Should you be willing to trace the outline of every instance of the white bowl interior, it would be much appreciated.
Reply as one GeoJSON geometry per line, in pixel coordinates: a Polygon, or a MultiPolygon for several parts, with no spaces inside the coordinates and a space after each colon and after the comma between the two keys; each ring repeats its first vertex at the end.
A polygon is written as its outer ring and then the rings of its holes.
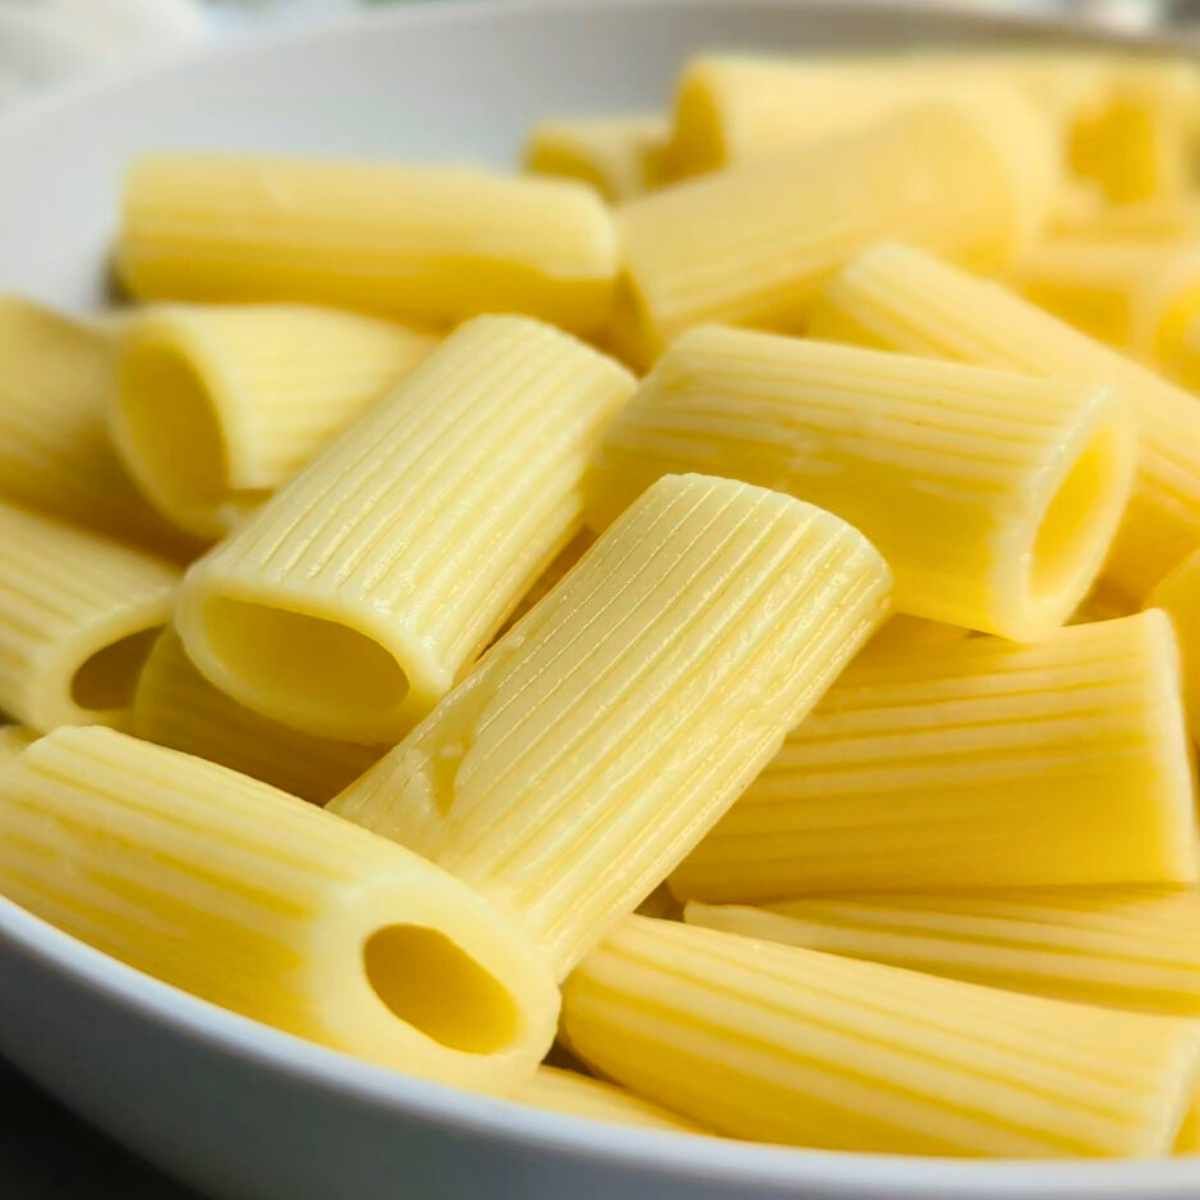
{"type": "MultiPolygon", "coordinates": [[[[473,1194],[517,1199],[777,1200],[797,1196],[877,1200],[1131,1195],[1144,1200],[1182,1200],[1200,1193],[1200,1160],[1147,1164],[982,1164],[805,1153],[601,1126],[465,1095],[382,1072],[215,1009],[107,959],[0,901],[0,1047],[70,1104],[172,1171],[221,1195],[271,1200],[384,1195],[386,1189],[449,1200],[473,1194]]],[[[508,3],[417,6],[320,30],[298,31],[149,69],[131,78],[91,85],[36,104],[0,122],[0,287],[81,311],[105,303],[107,258],[123,164],[141,150],[190,147],[513,162],[523,131],[537,115],[661,107],[680,61],[697,49],[817,50],[1061,38],[1065,30],[888,6],[760,0],[652,0],[593,6],[581,0],[512,0],[508,3]]]]}

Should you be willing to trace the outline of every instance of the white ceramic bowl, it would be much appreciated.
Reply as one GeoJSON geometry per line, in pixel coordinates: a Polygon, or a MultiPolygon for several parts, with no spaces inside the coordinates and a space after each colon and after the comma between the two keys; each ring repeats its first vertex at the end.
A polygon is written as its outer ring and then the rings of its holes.
{"type": "MultiPolygon", "coordinates": [[[[180,1178],[214,1195],[249,1200],[364,1200],[395,1195],[417,1200],[833,1200],[965,1200],[1135,1197],[1139,1200],[1191,1200],[1200,1193],[1200,1159],[1149,1164],[981,1163],[811,1153],[623,1129],[547,1114],[453,1091],[375,1069],[228,1013],[125,968],[0,900],[0,1049],[77,1111],[180,1178]]],[[[511,161],[523,129],[539,114],[662,104],[673,72],[686,53],[703,48],[866,48],[913,42],[992,41],[1030,34],[1029,25],[857,4],[799,5],[782,0],[657,0],[592,7],[583,0],[512,0],[508,3],[419,6],[312,32],[297,32],[166,65],[130,79],[92,85],[0,120],[0,288],[83,309],[101,299],[121,166],[132,153],[151,148],[197,146],[511,161]]]]}

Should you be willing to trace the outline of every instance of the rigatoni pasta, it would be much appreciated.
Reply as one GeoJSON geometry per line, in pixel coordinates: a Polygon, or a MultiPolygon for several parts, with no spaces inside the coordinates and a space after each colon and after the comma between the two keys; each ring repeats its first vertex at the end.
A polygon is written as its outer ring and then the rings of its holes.
{"type": "Polygon", "coordinates": [[[1022,293],[1034,303],[1085,333],[1121,350],[1136,351],[1138,300],[1146,281],[1163,277],[1173,261],[1193,243],[1129,238],[1118,240],[1055,239],[1042,242],[1025,254],[1016,266],[1014,277],[1022,293]]]}
{"type": "Polygon", "coordinates": [[[773,157],[862,127],[918,102],[970,100],[983,88],[1008,85],[1024,93],[1055,128],[1086,111],[1102,96],[1106,65],[1099,55],[1041,53],[920,56],[882,53],[877,55],[835,56],[808,59],[718,54],[702,55],[690,61],[680,75],[674,99],[671,141],[667,150],[668,169],[676,178],[721,169],[757,158],[773,157]]]}
{"type": "Polygon", "coordinates": [[[752,162],[634,200],[618,211],[626,264],[611,325],[611,341],[627,359],[648,366],[670,340],[693,325],[711,320],[783,331],[801,329],[822,280],[861,249],[885,235],[908,239],[982,270],[1005,269],[1024,248],[1048,210],[1054,190],[1055,162],[1050,137],[1037,114],[1012,90],[982,90],[968,103],[919,106],[857,132],[779,157],[752,162]],[[949,211],[929,198],[952,193],[958,203],[949,211]]]}
{"type": "Polygon", "coordinates": [[[1158,1156],[1171,1152],[1200,1078],[1200,1027],[1196,1023],[1046,1000],[691,926],[637,917],[625,921],[574,973],[564,988],[563,1024],[571,1046],[587,1063],[623,1085],[729,1136],[847,1151],[1016,1158],[1158,1156]]]}
{"type": "Polygon", "coordinates": [[[1172,622],[1181,652],[1182,666],[1181,685],[1192,737],[1200,740],[1200,548],[1182,561],[1160,581],[1147,600],[1149,608],[1164,610],[1172,622]]]}
{"type": "Polygon", "coordinates": [[[175,554],[186,554],[190,548],[152,509],[123,470],[107,435],[107,413],[113,385],[113,351],[110,337],[96,329],[31,302],[13,296],[0,296],[0,497],[116,537],[175,554]]]}
{"type": "Polygon", "coordinates": [[[173,563],[44,516],[0,502],[0,708],[30,727],[45,733],[62,724],[120,724],[126,721],[138,674],[159,628],[168,621],[181,573],[173,563]]]}
{"type": "Polygon", "coordinates": [[[480,890],[513,919],[563,976],[620,917],[632,911],[753,779],[884,615],[890,580],[881,558],[861,535],[831,515],[777,493],[728,480],[687,476],[663,478],[645,493],[541,602],[490,650],[477,668],[413,733],[330,805],[333,811],[413,848],[480,890]]]}
{"type": "Polygon", "coordinates": [[[804,898],[756,906],[687,904],[686,921],[712,929],[891,965],[968,982],[1105,1007],[1194,1018],[1200,1015],[1200,894],[1191,889],[1115,886],[1094,888],[1026,889],[804,898]]]}
{"type": "Polygon", "coordinates": [[[837,340],[1113,387],[1124,397],[1136,417],[1139,430],[1139,470],[1123,522],[1105,566],[1105,577],[1134,600],[1141,600],[1167,571],[1200,543],[1200,434],[1194,398],[1142,367],[1079,333],[1002,287],[971,276],[914,248],[888,244],[868,250],[830,282],[811,322],[812,335],[837,340]]]}
{"type": "Polygon", "coordinates": [[[1133,314],[1131,339],[1134,349],[1165,376],[1193,392],[1200,388],[1200,241],[1193,240],[1186,252],[1176,254],[1163,269],[1147,275],[1140,281],[1132,303],[1133,314]]]}
{"type": "Polygon", "coordinates": [[[168,628],[160,634],[139,674],[129,719],[129,731],[141,738],[215,762],[315,803],[324,804],[368,769],[380,757],[380,748],[307,735],[249,710],[210,684],[190,662],[174,629],[168,628]]]}
{"type": "Polygon", "coordinates": [[[1188,196],[1177,199],[1154,200],[1116,205],[1106,204],[1095,188],[1086,184],[1079,184],[1069,193],[1064,188],[1050,218],[1048,229],[1053,238],[1080,241],[1193,239],[1200,235],[1200,199],[1188,196]]]}
{"type": "Polygon", "coordinates": [[[109,730],[62,729],[42,739],[0,773],[0,888],[26,908],[132,966],[216,1003],[311,1040],[424,1077],[501,1092],[527,1079],[552,1040],[559,1001],[551,979],[480,899],[437,868],[406,851],[271,787],[213,764],[109,730]]]}
{"type": "Polygon", "coordinates": [[[858,656],[806,721],[790,734],[780,754],[670,879],[677,896],[723,902],[752,902],[828,892],[1138,883],[1188,885],[1198,882],[1198,840],[1190,751],[1179,692],[1178,655],[1170,624],[1162,612],[1152,611],[1123,619],[1068,627],[1036,646],[978,638],[938,645],[884,646],[858,656]]]}
{"type": "Polygon", "coordinates": [[[1187,1115],[1176,1141],[1173,1152],[1177,1155],[1193,1155],[1200,1154],[1200,1101],[1194,1105],[1187,1115]]]}
{"type": "Polygon", "coordinates": [[[564,118],[541,121],[530,131],[523,153],[524,169],[537,174],[575,178],[595,186],[607,200],[614,202],[629,200],[659,186],[664,180],[664,157],[668,132],[666,120],[655,114],[564,118]]]}
{"type": "Polygon", "coordinates": [[[376,744],[395,742],[450,689],[544,568],[579,530],[582,516],[581,476],[599,431],[634,390],[634,378],[616,363],[558,330],[520,317],[481,317],[464,325],[187,576],[175,620],[189,655],[209,681],[254,711],[318,736],[376,744]]]}
{"type": "Polygon", "coordinates": [[[616,277],[617,243],[610,215],[594,190],[573,180],[514,177],[461,166],[419,166],[316,159],[193,153],[151,155],[138,160],[126,176],[116,262],[121,281],[137,300],[292,301],[353,309],[422,323],[447,324],[484,312],[521,312],[585,333],[599,327],[605,319],[616,277]]]}
{"type": "Polygon", "coordinates": [[[560,117],[529,129],[518,171],[175,151],[139,159],[125,178],[114,267],[132,305],[77,321],[0,297],[0,895],[166,984],[367,1062],[511,1100],[518,1133],[554,1128],[532,1108],[626,1125],[625,1139],[707,1133],[837,1152],[1038,1158],[1200,1155],[1200,833],[1189,732],[1200,730],[1200,403],[1177,384],[1200,386],[1200,201],[1190,161],[1200,147],[1200,68],[1180,59],[1049,49],[771,59],[708,52],[684,65],[671,115],[560,117]]]}
{"type": "Polygon", "coordinates": [[[817,503],[856,525],[876,543],[896,574],[895,607],[905,613],[1025,640],[1041,638],[1065,621],[1096,578],[1128,497],[1134,457],[1133,430],[1120,399],[1101,385],[1079,385],[724,327],[702,327],[679,337],[610,426],[588,476],[588,521],[600,529],[639,491],[664,472],[686,470],[731,475],[817,503]]]}
{"type": "Polygon", "coordinates": [[[119,333],[111,433],[128,471],[164,516],[201,539],[219,539],[302,467],[329,441],[431,350],[435,342],[430,336],[368,317],[298,305],[160,305],[128,317],[119,333]]]}
{"type": "Polygon", "coordinates": [[[1200,72],[1195,63],[1183,59],[1147,60],[1128,59],[1113,63],[1106,76],[1103,99],[1081,115],[1071,131],[1067,146],[1071,168],[1082,177],[1095,181],[1112,204],[1178,200],[1192,188],[1191,163],[1200,105],[1200,72]]]}

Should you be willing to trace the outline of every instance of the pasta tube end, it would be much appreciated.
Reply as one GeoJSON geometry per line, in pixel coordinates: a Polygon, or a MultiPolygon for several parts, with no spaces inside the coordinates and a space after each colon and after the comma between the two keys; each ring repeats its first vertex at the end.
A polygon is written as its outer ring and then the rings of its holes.
{"type": "Polygon", "coordinates": [[[1002,633],[1018,640],[1037,640],[1063,625],[1098,576],[1125,509],[1132,485],[1136,453],[1135,433],[1128,413],[1116,395],[1100,391],[1091,404],[1089,417],[1080,422],[1059,463],[1048,474],[1044,495],[1033,509],[1033,520],[1028,526],[1029,547],[1027,553],[1010,557],[1006,564],[1023,576],[1015,586],[1025,594],[1025,602],[1013,604],[1014,623],[1002,633]]]}
{"type": "Polygon", "coordinates": [[[189,655],[210,682],[252,710],[312,735],[381,744],[399,737],[415,719],[410,715],[418,704],[430,709],[451,682],[417,677],[411,667],[422,660],[415,646],[402,664],[390,648],[399,634],[395,628],[373,629],[366,614],[355,614],[331,604],[327,612],[320,609],[320,598],[259,591],[251,597],[208,584],[202,563],[189,578],[175,619],[189,655]]]}
{"type": "Polygon", "coordinates": [[[221,506],[227,494],[230,469],[227,440],[220,411],[221,403],[212,386],[197,370],[186,345],[172,336],[171,324],[151,318],[134,323],[121,339],[117,376],[117,392],[110,423],[112,438],[125,466],[151,502],[181,528],[204,539],[216,540],[229,531],[230,522],[223,518],[221,506]]]}
{"type": "Polygon", "coordinates": [[[553,1041],[559,1009],[558,987],[539,957],[502,923],[493,910],[454,879],[433,871],[368,883],[313,936],[316,952],[310,960],[313,1008],[324,1014],[329,1042],[355,1055],[419,1075],[489,1090],[505,1090],[507,1081],[527,1074],[553,1041]]]}

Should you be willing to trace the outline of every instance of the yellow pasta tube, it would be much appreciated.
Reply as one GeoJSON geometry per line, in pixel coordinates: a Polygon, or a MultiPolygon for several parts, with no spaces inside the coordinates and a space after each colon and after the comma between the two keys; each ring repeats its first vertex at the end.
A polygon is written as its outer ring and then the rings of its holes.
{"type": "Polygon", "coordinates": [[[1128,616],[1138,611],[1141,606],[1109,583],[1101,581],[1083,600],[1071,618],[1071,623],[1082,623],[1102,621],[1128,616]]]}
{"type": "Polygon", "coordinates": [[[697,927],[636,917],[625,922],[585,960],[564,986],[563,1026],[574,1052],[611,1079],[720,1133],[749,1139],[845,1151],[1018,1158],[1162,1156],[1172,1148],[1198,1082],[1200,1025],[1190,1021],[1071,1004],[994,989],[697,927]]]}
{"type": "Polygon", "coordinates": [[[172,563],[38,514],[0,503],[0,708],[27,725],[44,733],[63,724],[116,724],[125,721],[139,672],[159,627],[168,621],[180,574],[172,563]]]}
{"type": "Polygon", "coordinates": [[[106,423],[113,378],[113,353],[108,335],[20,298],[0,295],[0,490],[0,496],[108,535],[177,554],[187,551],[175,532],[148,505],[124,471],[110,443],[106,423]]]}
{"type": "Polygon", "coordinates": [[[1200,894],[1192,890],[1119,887],[931,894],[885,894],[788,900],[757,907],[688,903],[687,922],[740,935],[868,960],[999,988],[1113,1008],[1189,1017],[1200,1017],[1200,894]]]}
{"type": "Polygon", "coordinates": [[[411,847],[474,886],[513,918],[564,975],[612,924],[643,900],[759,772],[883,616],[889,584],[887,568],[866,539],[835,517],[780,494],[721,478],[665,477],[646,492],[530,614],[492,648],[473,673],[402,743],[332,803],[333,811],[411,847]]]}
{"type": "Polygon", "coordinates": [[[434,346],[432,337],[367,317],[298,305],[224,306],[164,305],[129,318],[120,333],[112,433],[126,467],[159,511],[182,528],[209,541],[220,537],[297,471],[434,346]]]}
{"type": "Polygon", "coordinates": [[[835,512],[862,530],[885,555],[896,576],[895,606],[901,612],[1019,639],[1039,639],[1064,622],[1088,590],[1099,570],[1129,494],[1134,452],[1133,429],[1122,403],[1109,389],[722,327],[702,327],[676,340],[607,433],[588,480],[588,521],[600,529],[649,482],[667,471],[694,470],[731,476],[789,492],[835,512]]]}
{"type": "Polygon", "coordinates": [[[119,276],[135,298],[241,302],[290,300],[352,309],[439,325],[486,312],[522,312],[582,333],[599,328],[608,313],[616,274],[617,244],[611,216],[594,190],[575,181],[508,176],[472,168],[293,158],[188,153],[147,156],[136,163],[126,178],[117,259],[119,276]]]}
{"type": "Polygon", "coordinates": [[[1200,390],[1200,242],[1193,241],[1189,250],[1168,261],[1157,271],[1144,277],[1134,295],[1131,339],[1133,347],[1165,376],[1193,392],[1200,390]]]}
{"type": "Polygon", "coordinates": [[[887,620],[867,645],[866,652],[875,653],[886,647],[903,647],[927,645],[939,645],[949,641],[958,641],[972,636],[971,631],[963,627],[897,614],[887,620]]]}
{"type": "Polygon", "coordinates": [[[1200,739],[1200,549],[1177,565],[1152,591],[1147,601],[1148,607],[1165,610],[1171,621],[1179,644],[1182,661],[1182,688],[1192,737],[1200,739]]]}
{"type": "Polygon", "coordinates": [[[130,965],[214,1003],[303,1037],[408,1073],[485,1090],[507,1091],[529,1077],[553,1038],[558,1006],[556,988],[544,969],[478,898],[431,863],[282,792],[211,763],[104,729],[62,729],[36,743],[0,774],[0,892],[56,926],[130,965]]]}
{"type": "Polygon", "coordinates": [[[513,1101],[527,1106],[608,1123],[666,1131],[698,1134],[704,1132],[692,1122],[612,1084],[572,1071],[541,1065],[534,1076],[509,1096],[513,1101]]]}
{"type": "Polygon", "coordinates": [[[16,757],[36,739],[36,734],[22,726],[12,725],[0,726],[0,764],[16,757]]]}
{"type": "Polygon", "coordinates": [[[1177,652],[1170,624],[1162,613],[1153,611],[1113,621],[1071,626],[1033,647],[986,639],[864,653],[851,665],[804,724],[790,734],[780,754],[670,879],[677,896],[721,902],[755,902],[823,892],[1139,883],[1177,885],[1197,882],[1197,830],[1188,742],[1179,691],[1177,652]]]}
{"type": "Polygon", "coordinates": [[[1108,204],[1090,187],[1077,185],[1073,191],[1063,191],[1051,217],[1048,231],[1053,238],[1077,241],[1174,240],[1194,239],[1200,235],[1200,202],[1189,196],[1176,199],[1152,200],[1129,204],[1108,204]]]}
{"type": "Polygon", "coordinates": [[[865,252],[830,283],[812,320],[812,335],[902,351],[1114,387],[1133,410],[1139,426],[1139,467],[1131,499],[1105,569],[1105,578],[1138,601],[1181,557],[1200,544],[1200,430],[1195,399],[1151,372],[1072,329],[1002,287],[974,278],[915,249],[889,244],[865,252]]]}
{"type": "Polygon", "coordinates": [[[169,629],[160,634],[140,674],[132,707],[130,731],[141,738],[216,762],[314,803],[324,804],[364,772],[380,757],[378,748],[307,735],[252,712],[208,683],[186,656],[176,631],[169,629]]]}
{"type": "Polygon", "coordinates": [[[802,326],[822,280],[866,245],[888,235],[911,240],[983,270],[1002,270],[1026,245],[1048,209],[1056,185],[1053,143],[1042,121],[1016,93],[983,91],[971,103],[930,105],[909,110],[863,130],[776,158],[756,161],[633,200],[618,212],[626,262],[610,332],[613,344],[631,361],[648,365],[672,338],[692,326],[709,320],[788,331],[802,326]],[[954,195],[954,206],[931,202],[930,197],[954,195]]]}
{"type": "Polygon", "coordinates": [[[666,156],[669,173],[678,177],[721,169],[753,159],[774,156],[864,127],[910,104],[942,100],[959,101],[977,95],[981,87],[1008,84],[1020,90],[1056,125],[1096,102],[1101,93],[1104,65],[1098,56],[1056,54],[919,56],[884,55],[795,59],[716,54],[694,58],[681,75],[675,97],[671,137],[666,156]]]}
{"type": "Polygon", "coordinates": [[[1023,257],[1015,269],[1015,281],[1025,297],[1087,334],[1120,349],[1135,349],[1137,299],[1147,280],[1161,278],[1188,243],[1142,239],[1087,241],[1076,239],[1060,239],[1041,242],[1023,257]]]}
{"type": "Polygon", "coordinates": [[[1200,1100],[1196,1101],[1190,1109],[1181,1128],[1174,1147],[1174,1154],[1179,1155],[1195,1155],[1200,1154],[1200,1100]]]}
{"type": "Polygon", "coordinates": [[[1118,204],[1180,199],[1191,187],[1190,159],[1200,101],[1200,73],[1194,63],[1183,60],[1138,61],[1133,58],[1114,64],[1108,72],[1102,101],[1076,123],[1069,138],[1069,161],[1075,172],[1099,185],[1110,202],[1118,204]]]}
{"type": "Polygon", "coordinates": [[[628,200],[656,188],[663,180],[663,161],[668,131],[666,120],[656,115],[560,118],[540,122],[531,130],[523,151],[524,169],[538,174],[576,178],[594,186],[612,203],[628,200]]]}
{"type": "Polygon", "coordinates": [[[212,683],[253,711],[319,736],[369,743],[394,742],[449,690],[536,578],[581,526],[581,475],[601,428],[633,391],[634,379],[621,366],[562,332],[521,317],[482,317],[464,325],[228,539],[188,572],[176,620],[189,656],[212,683]]]}

